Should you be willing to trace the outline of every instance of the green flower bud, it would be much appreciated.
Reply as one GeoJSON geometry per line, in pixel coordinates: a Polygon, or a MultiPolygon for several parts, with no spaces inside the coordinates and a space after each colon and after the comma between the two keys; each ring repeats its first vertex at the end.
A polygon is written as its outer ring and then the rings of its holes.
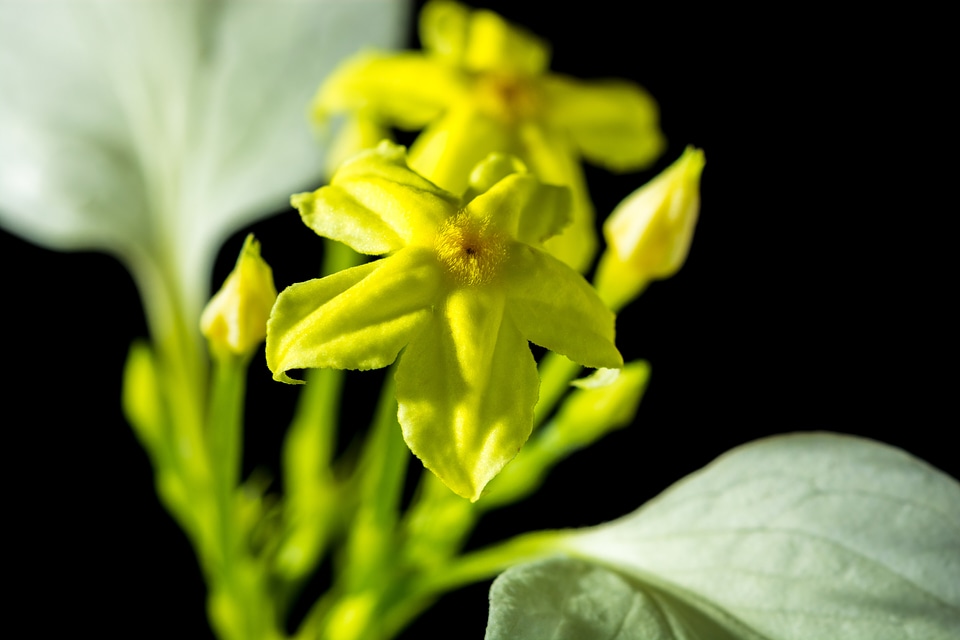
{"type": "Polygon", "coordinates": [[[228,276],[219,292],[210,300],[201,317],[201,331],[210,343],[211,350],[218,359],[228,355],[249,356],[265,338],[267,320],[277,295],[270,266],[260,257],[260,246],[251,233],[246,239],[235,267],[228,276]]]}
{"type": "Polygon", "coordinates": [[[688,253],[699,211],[699,193],[700,177],[705,163],[704,152],[689,145],[680,158],[655,178],[622,201],[604,224],[603,230],[608,247],[601,259],[596,278],[596,284],[601,297],[614,309],[620,308],[640,294],[650,281],[668,278],[677,272],[683,264],[688,253]]]}

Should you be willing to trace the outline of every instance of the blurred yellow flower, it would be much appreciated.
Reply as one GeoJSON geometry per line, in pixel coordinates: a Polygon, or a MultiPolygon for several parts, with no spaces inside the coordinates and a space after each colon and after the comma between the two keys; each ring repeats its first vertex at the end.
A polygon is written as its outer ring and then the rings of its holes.
{"type": "Polygon", "coordinates": [[[547,43],[487,10],[474,11],[449,0],[435,0],[424,5],[419,26],[424,53],[363,54],[342,65],[319,90],[313,105],[314,118],[324,122],[331,114],[348,114],[347,136],[357,144],[369,144],[377,124],[412,130],[425,128],[410,149],[410,167],[439,186],[454,193],[463,193],[472,168],[494,151],[515,155],[545,183],[568,186],[573,192],[573,223],[562,233],[545,243],[548,251],[581,272],[591,265],[597,246],[592,209],[580,163],[582,158],[616,171],[642,169],[657,158],[664,146],[655,101],[639,86],[623,80],[580,81],[547,71],[550,55],[547,43]]]}

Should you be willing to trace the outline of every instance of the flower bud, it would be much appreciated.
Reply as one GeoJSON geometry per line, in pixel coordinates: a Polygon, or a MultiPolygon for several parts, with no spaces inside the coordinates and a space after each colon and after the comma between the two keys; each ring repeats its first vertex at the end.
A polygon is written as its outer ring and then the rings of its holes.
{"type": "Polygon", "coordinates": [[[271,269],[260,255],[260,246],[251,233],[246,239],[234,269],[227,277],[220,291],[210,300],[201,317],[201,330],[210,343],[212,352],[218,359],[228,355],[249,356],[265,338],[267,319],[277,296],[271,269]]]}
{"type": "Polygon", "coordinates": [[[640,293],[650,281],[669,277],[678,271],[686,259],[699,211],[699,183],[705,160],[703,151],[688,145],[683,155],[667,169],[622,201],[606,221],[603,228],[608,247],[601,259],[596,279],[596,285],[602,298],[614,309],[620,308],[640,293]]]}

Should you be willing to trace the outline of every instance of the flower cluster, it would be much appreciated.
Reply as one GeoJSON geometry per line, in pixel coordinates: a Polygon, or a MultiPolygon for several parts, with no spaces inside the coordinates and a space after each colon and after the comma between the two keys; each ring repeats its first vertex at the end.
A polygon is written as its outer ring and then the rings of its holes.
{"type": "Polygon", "coordinates": [[[593,211],[580,163],[582,158],[612,170],[623,171],[641,169],[652,163],[664,149],[664,138],[659,129],[657,104],[640,86],[624,80],[581,81],[547,71],[550,55],[547,43],[487,10],[471,10],[455,2],[436,0],[426,4],[420,18],[420,36],[425,50],[421,53],[366,53],[344,65],[320,88],[313,105],[314,118],[322,122],[333,114],[347,114],[350,120],[344,130],[352,145],[377,144],[390,126],[423,131],[410,148],[410,166],[437,185],[456,194],[464,192],[471,169],[493,152],[512,153],[545,183],[568,186],[572,191],[572,224],[545,244],[550,252],[582,273],[591,265],[597,247],[593,211]]]}

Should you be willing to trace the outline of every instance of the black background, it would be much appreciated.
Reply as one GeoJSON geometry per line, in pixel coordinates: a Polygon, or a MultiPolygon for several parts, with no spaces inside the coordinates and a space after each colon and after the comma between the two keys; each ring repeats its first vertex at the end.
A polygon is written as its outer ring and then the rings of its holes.
{"type": "MultiPolygon", "coordinates": [[[[812,13],[783,7],[759,16],[730,10],[694,14],[685,8],[593,1],[568,12],[506,1],[485,4],[554,43],[553,70],[584,78],[625,77],[643,84],[659,102],[670,149],[651,171],[617,177],[588,167],[592,194],[601,215],[693,144],[706,150],[701,217],[688,262],[676,278],[656,284],[618,319],[618,344],[627,359],[646,358],[654,365],[652,381],[635,423],[557,467],[538,496],[489,516],[470,543],[478,546],[524,530],[591,525],[623,515],[731,447],[767,435],[802,430],[830,430],[862,435],[900,446],[957,477],[960,469],[947,431],[956,431],[954,313],[946,302],[956,297],[946,244],[946,217],[957,210],[929,152],[940,140],[937,91],[915,72],[934,54],[891,36],[919,29],[914,20],[812,13]]],[[[202,581],[189,545],[154,497],[150,465],[119,412],[120,374],[130,340],[146,333],[134,285],[119,263],[101,254],[54,254],[0,233],[4,289],[5,404],[7,513],[5,520],[25,614],[43,631],[96,629],[101,637],[208,637],[202,581]]],[[[280,442],[296,390],[272,382],[260,356],[251,367],[246,466],[276,471],[280,442]]],[[[280,288],[315,275],[322,245],[289,210],[254,226],[280,288]]],[[[403,636],[483,637],[488,583],[448,595],[403,636]]],[[[210,283],[218,286],[232,265],[247,229],[227,242],[210,283]]],[[[359,418],[372,401],[363,396],[366,377],[349,378],[359,418]]]]}

